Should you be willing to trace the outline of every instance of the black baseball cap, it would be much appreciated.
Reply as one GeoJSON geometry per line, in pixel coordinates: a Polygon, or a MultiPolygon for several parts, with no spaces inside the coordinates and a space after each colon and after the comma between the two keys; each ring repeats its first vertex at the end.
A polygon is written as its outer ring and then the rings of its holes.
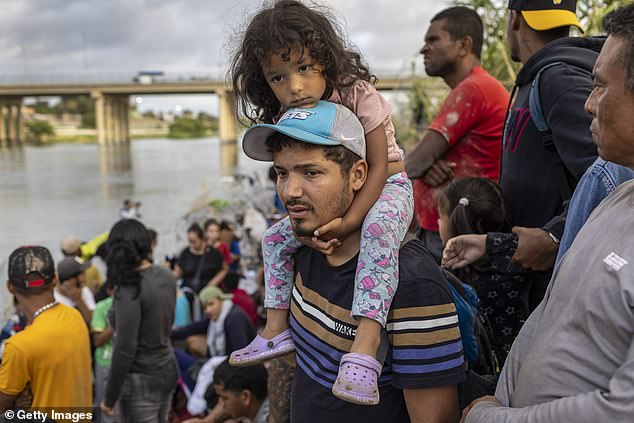
{"type": "Polygon", "coordinates": [[[58,275],[60,282],[63,282],[83,272],[90,267],[91,263],[88,261],[84,261],[80,258],[75,256],[70,256],[65,258],[58,263],[57,269],[58,275]]]}
{"type": "Polygon", "coordinates": [[[543,31],[564,26],[575,26],[582,31],[584,31],[576,15],[576,0],[509,0],[509,9],[512,10],[520,11],[526,22],[531,28],[537,31],[543,31]]]}
{"type": "Polygon", "coordinates": [[[54,262],[50,252],[47,248],[40,246],[22,246],[13,251],[9,257],[8,274],[10,283],[16,287],[27,288],[31,288],[40,287],[49,284],[54,280],[55,274],[54,262]]]}

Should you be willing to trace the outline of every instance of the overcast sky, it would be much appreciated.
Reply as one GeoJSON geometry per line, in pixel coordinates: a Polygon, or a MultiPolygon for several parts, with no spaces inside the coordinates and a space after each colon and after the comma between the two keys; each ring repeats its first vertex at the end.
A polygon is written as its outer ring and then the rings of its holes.
{"type": "MultiPolygon", "coordinates": [[[[223,75],[227,48],[230,39],[243,25],[247,16],[263,3],[257,0],[0,0],[0,56],[3,60],[0,75],[97,72],[104,73],[135,72],[139,70],[159,70],[191,74],[192,72],[223,75]]],[[[347,32],[348,36],[359,48],[375,73],[380,76],[385,70],[407,72],[412,59],[421,62],[417,55],[430,18],[450,2],[442,0],[320,0],[331,5],[347,32]]],[[[180,96],[165,98],[143,98],[142,108],[170,109],[172,104],[183,103],[184,108],[206,109],[211,100],[205,96],[180,96]]]]}

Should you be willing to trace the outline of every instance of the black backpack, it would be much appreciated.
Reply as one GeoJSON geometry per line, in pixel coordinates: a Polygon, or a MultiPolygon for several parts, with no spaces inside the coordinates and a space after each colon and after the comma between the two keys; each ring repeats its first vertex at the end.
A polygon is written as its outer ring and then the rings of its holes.
{"type": "MultiPolygon", "coordinates": [[[[459,399],[461,410],[467,406],[474,400],[482,396],[494,394],[498,376],[500,370],[496,356],[493,350],[491,341],[492,335],[491,325],[486,317],[476,309],[473,313],[473,329],[478,348],[478,353],[476,363],[471,366],[465,361],[466,365],[466,380],[459,385],[459,399]]],[[[453,293],[458,293],[466,302],[470,302],[466,293],[466,289],[461,280],[451,273],[445,270],[444,273],[447,280],[453,289],[453,293]]]]}

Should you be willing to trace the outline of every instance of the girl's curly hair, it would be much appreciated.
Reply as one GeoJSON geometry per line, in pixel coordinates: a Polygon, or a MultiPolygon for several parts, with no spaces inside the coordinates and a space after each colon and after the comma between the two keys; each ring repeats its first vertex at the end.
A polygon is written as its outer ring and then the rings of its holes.
{"type": "Polygon", "coordinates": [[[334,90],[341,91],[359,80],[367,81],[373,83],[376,79],[370,72],[360,53],[343,38],[340,27],[327,11],[309,7],[296,0],[278,0],[271,5],[260,10],[252,19],[243,33],[237,50],[233,53],[228,74],[228,78],[236,95],[237,112],[241,111],[252,123],[272,123],[274,118],[279,114],[281,106],[267,82],[264,76],[262,65],[274,53],[290,53],[291,48],[298,45],[307,49],[314,60],[325,67],[323,74],[327,88],[321,99],[329,98],[334,90]]]}

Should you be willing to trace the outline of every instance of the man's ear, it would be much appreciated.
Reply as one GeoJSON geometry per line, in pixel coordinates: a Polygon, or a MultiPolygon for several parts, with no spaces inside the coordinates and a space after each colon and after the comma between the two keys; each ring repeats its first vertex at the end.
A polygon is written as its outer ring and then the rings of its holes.
{"type": "Polygon", "coordinates": [[[9,280],[6,281],[8,291],[13,295],[15,294],[14,288],[12,284],[11,284],[9,280]]]}
{"type": "Polygon", "coordinates": [[[353,165],[351,170],[349,174],[350,178],[350,181],[353,191],[359,191],[363,186],[367,178],[368,166],[367,162],[364,160],[359,160],[353,165]]]}
{"type": "Polygon", "coordinates": [[[509,26],[511,30],[515,31],[519,30],[521,22],[522,21],[524,20],[522,15],[520,11],[510,10],[509,21],[509,26]]]}
{"type": "Polygon", "coordinates": [[[470,36],[466,36],[461,39],[460,39],[458,44],[461,52],[463,56],[468,56],[468,55],[473,53],[473,40],[470,36]]]}
{"type": "Polygon", "coordinates": [[[248,406],[251,404],[253,397],[253,393],[247,389],[243,389],[239,394],[240,400],[244,406],[248,406]]]}

